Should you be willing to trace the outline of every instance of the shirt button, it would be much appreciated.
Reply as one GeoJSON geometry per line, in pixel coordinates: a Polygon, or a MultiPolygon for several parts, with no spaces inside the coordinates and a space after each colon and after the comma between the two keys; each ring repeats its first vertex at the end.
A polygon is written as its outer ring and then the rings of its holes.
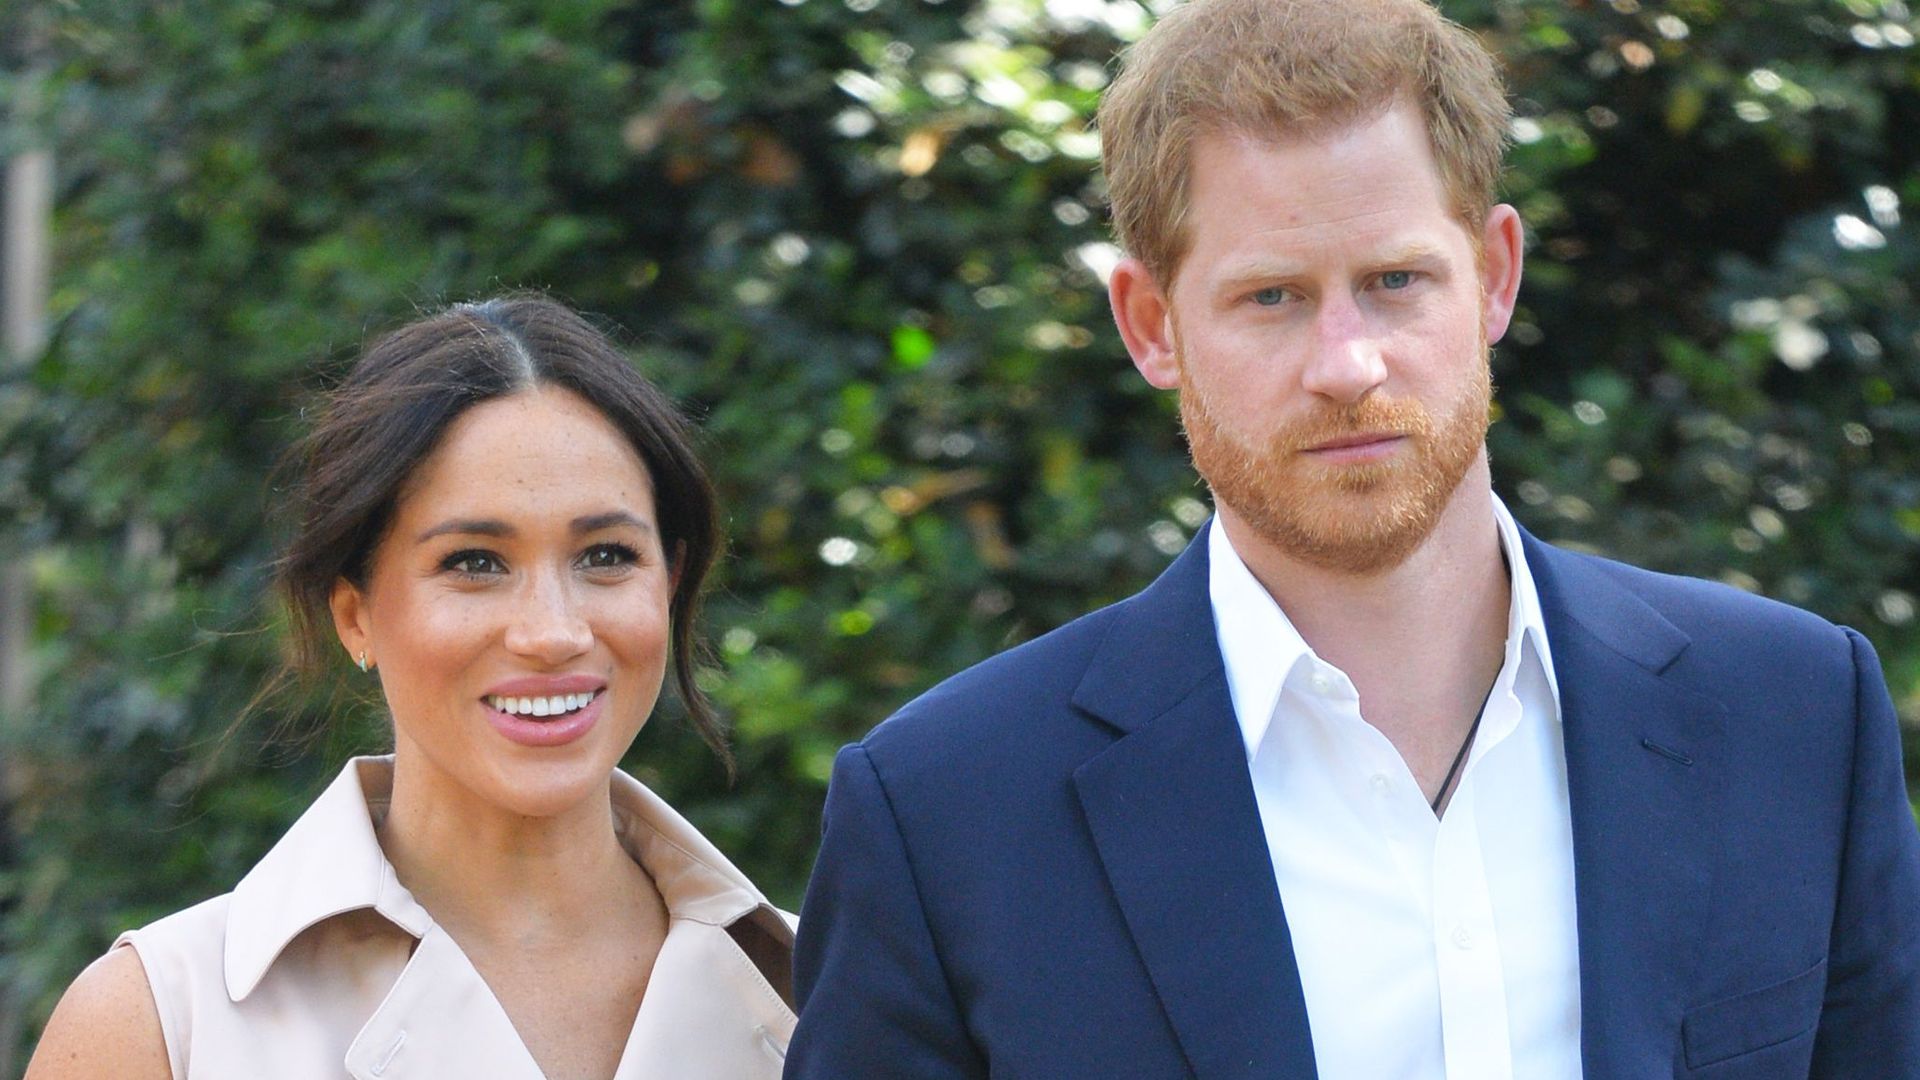
{"type": "Polygon", "coordinates": [[[1451,940],[1456,947],[1464,950],[1473,948],[1473,938],[1470,932],[1463,924],[1455,927],[1451,935],[1451,940]]]}
{"type": "Polygon", "coordinates": [[[1375,793],[1379,795],[1385,795],[1389,788],[1389,778],[1384,774],[1374,774],[1370,779],[1371,786],[1375,793]]]}
{"type": "Polygon", "coordinates": [[[1310,684],[1316,693],[1325,694],[1331,692],[1333,685],[1331,678],[1324,673],[1316,672],[1311,676],[1310,684]]]}

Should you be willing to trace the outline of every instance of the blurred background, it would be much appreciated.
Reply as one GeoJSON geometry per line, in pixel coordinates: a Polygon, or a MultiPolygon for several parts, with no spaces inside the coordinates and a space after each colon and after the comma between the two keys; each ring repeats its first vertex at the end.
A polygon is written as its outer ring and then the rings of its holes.
{"type": "MultiPolygon", "coordinates": [[[[700,417],[731,536],[707,615],[711,691],[733,724],[741,774],[733,785],[666,703],[627,759],[783,905],[799,903],[833,751],[944,675],[1144,585],[1206,521],[1206,496],[1186,465],[1172,401],[1138,380],[1107,318],[1101,275],[1112,265],[1091,116],[1116,51],[1149,26],[1160,0],[10,0],[0,6],[0,161],[5,163],[5,337],[0,382],[0,1076],[15,1075],[57,993],[117,932],[229,888],[351,754],[383,747],[383,720],[360,679],[277,701],[230,737],[225,732],[280,657],[282,618],[263,592],[281,530],[270,465],[366,337],[436,305],[516,287],[542,288],[621,327],[637,363],[700,417]]],[[[1495,361],[1500,417],[1491,433],[1497,490],[1546,539],[1771,595],[1859,628],[1878,648],[1913,747],[1920,746],[1920,299],[1920,21],[1902,0],[1447,0],[1507,62],[1517,107],[1508,191],[1531,227],[1523,306],[1495,361]]]]}

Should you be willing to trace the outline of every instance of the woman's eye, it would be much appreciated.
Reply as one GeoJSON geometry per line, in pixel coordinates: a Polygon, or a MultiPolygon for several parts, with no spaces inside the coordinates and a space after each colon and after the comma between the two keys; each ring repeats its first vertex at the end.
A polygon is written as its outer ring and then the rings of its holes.
{"type": "Polygon", "coordinates": [[[1285,298],[1285,290],[1275,287],[1270,287],[1255,291],[1250,297],[1254,303],[1263,306],[1275,306],[1283,302],[1285,298]]]}
{"type": "Polygon", "coordinates": [[[503,573],[505,569],[501,561],[490,552],[468,550],[456,552],[448,556],[441,564],[443,569],[470,577],[475,577],[503,573]]]}
{"type": "Polygon", "coordinates": [[[602,569],[624,567],[637,561],[637,552],[629,546],[609,543],[592,546],[579,559],[582,566],[589,569],[602,569]]]}
{"type": "Polygon", "coordinates": [[[1411,271],[1398,270],[1384,273],[1379,278],[1380,285],[1384,288],[1390,290],[1398,290],[1406,288],[1414,282],[1414,275],[1411,271]]]}

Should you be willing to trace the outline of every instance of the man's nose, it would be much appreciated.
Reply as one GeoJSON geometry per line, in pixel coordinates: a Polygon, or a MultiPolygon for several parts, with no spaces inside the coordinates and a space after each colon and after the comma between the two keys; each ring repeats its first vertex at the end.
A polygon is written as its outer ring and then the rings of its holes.
{"type": "Polygon", "coordinates": [[[591,647],[592,631],[582,612],[574,589],[562,573],[535,574],[516,600],[516,608],[508,627],[505,644],[510,651],[548,665],[557,665],[585,653],[591,647]]]}
{"type": "Polygon", "coordinates": [[[1316,313],[1313,351],[1303,375],[1304,389],[1343,405],[1358,402],[1384,382],[1387,376],[1382,351],[1375,332],[1351,296],[1339,291],[1324,300],[1316,313]]]}

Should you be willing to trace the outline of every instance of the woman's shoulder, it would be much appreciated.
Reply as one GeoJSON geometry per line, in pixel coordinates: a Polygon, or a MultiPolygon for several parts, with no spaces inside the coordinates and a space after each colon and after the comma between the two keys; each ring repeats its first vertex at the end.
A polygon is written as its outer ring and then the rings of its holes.
{"type": "Polygon", "coordinates": [[[204,988],[224,989],[223,964],[232,894],[227,892],[161,918],[145,926],[122,933],[104,959],[127,953],[136,956],[168,1045],[177,1047],[180,1004],[203,995],[204,988]]]}
{"type": "Polygon", "coordinates": [[[182,1071],[173,1053],[180,1045],[167,1004],[180,1000],[185,987],[219,977],[229,895],[223,894],[121,935],[112,948],[82,972],[63,995],[42,1036],[28,1073],[32,1080],[55,1080],[66,1077],[172,1077],[182,1071]]]}
{"type": "MultiPolygon", "coordinates": [[[[292,1033],[305,1041],[339,1041],[352,1014],[370,1012],[404,962],[427,920],[379,854],[361,781],[368,763],[355,761],[320,795],[234,889],[121,934],[110,951],[76,980],[49,1027],[35,1062],[63,1060],[78,1052],[72,1072],[34,1072],[35,1080],[72,1076],[146,1076],[137,1066],[108,1067],[92,1054],[118,1052],[112,1045],[63,1048],[62,1038],[84,1043],[89,1029],[130,1022],[163,1069],[154,1076],[187,1076],[223,1062],[249,1061],[269,1051],[267,1044],[292,1033]]],[[[216,1069],[222,1075],[246,1075],[249,1069],[216,1069]]]]}
{"type": "Polygon", "coordinates": [[[133,948],[116,947],[87,967],[63,995],[48,1023],[26,1074],[26,1080],[61,1080],[107,1076],[137,1080],[165,1080],[176,1075],[176,1063],[171,1059],[157,1006],[141,959],[133,948]]]}

